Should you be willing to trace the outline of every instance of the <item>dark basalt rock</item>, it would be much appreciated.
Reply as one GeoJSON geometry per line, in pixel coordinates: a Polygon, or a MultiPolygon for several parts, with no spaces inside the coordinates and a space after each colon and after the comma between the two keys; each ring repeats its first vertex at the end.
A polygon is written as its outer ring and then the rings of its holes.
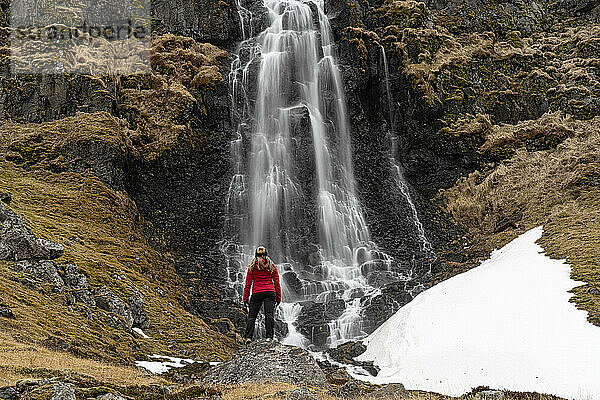
{"type": "Polygon", "coordinates": [[[329,387],[325,376],[314,359],[307,351],[297,347],[284,345],[272,340],[259,340],[244,346],[228,361],[215,367],[204,376],[203,382],[211,384],[240,384],[248,382],[285,382],[294,384],[321,387],[329,387]]]}

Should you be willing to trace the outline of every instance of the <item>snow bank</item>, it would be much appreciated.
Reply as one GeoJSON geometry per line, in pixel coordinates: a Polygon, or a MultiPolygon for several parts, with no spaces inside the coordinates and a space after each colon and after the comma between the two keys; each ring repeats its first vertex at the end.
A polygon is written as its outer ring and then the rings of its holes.
{"type": "Polygon", "coordinates": [[[549,393],[572,399],[600,399],[600,328],[586,322],[587,313],[578,309],[568,301],[572,295],[567,291],[580,284],[570,279],[570,266],[563,261],[553,260],[540,253],[543,249],[534,242],[542,236],[542,228],[538,227],[525,233],[501,249],[493,252],[491,258],[476,268],[445,281],[420,294],[364,340],[368,350],[358,360],[372,360],[383,370],[372,380],[377,383],[400,382],[410,389],[418,389],[458,396],[481,384],[494,388],[549,393]]]}
{"type": "Polygon", "coordinates": [[[183,367],[188,364],[194,363],[194,360],[190,359],[184,359],[154,354],[154,355],[148,357],[155,359],[162,359],[167,361],[135,361],[136,366],[144,368],[149,371],[155,374],[160,374],[164,373],[168,371],[172,368],[179,368],[183,367]]]}

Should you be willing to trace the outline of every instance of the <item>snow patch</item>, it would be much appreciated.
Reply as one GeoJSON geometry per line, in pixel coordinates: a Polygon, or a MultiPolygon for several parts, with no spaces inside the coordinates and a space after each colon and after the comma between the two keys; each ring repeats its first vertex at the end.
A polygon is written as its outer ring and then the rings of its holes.
{"type": "Polygon", "coordinates": [[[167,360],[165,361],[136,361],[135,364],[136,366],[141,367],[155,374],[161,374],[167,372],[172,368],[179,368],[183,367],[188,364],[194,363],[195,361],[191,359],[184,359],[154,354],[148,358],[167,360]]]}
{"type": "Polygon", "coordinates": [[[132,330],[134,331],[144,338],[149,339],[147,338],[151,338],[146,334],[145,333],[142,329],[138,328],[133,328],[132,330]]]}
{"type": "Polygon", "coordinates": [[[543,250],[536,242],[542,235],[542,226],[523,234],[501,249],[493,252],[490,258],[477,267],[434,286],[418,295],[363,341],[368,349],[357,360],[373,360],[381,369],[379,376],[368,379],[376,383],[401,382],[409,389],[427,390],[454,396],[458,396],[481,384],[493,388],[548,393],[572,399],[600,399],[600,328],[589,323],[586,312],[578,309],[568,301],[572,296],[568,291],[581,283],[570,279],[570,266],[563,260],[553,260],[542,254],[543,250]]]}

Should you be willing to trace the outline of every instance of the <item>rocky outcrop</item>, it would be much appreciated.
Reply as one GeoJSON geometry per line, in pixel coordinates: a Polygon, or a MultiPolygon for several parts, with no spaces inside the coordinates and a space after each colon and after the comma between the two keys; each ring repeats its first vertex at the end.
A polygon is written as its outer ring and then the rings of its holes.
{"type": "Polygon", "coordinates": [[[61,245],[35,236],[27,226],[25,220],[11,210],[2,202],[0,202],[0,223],[2,224],[0,228],[0,260],[14,261],[29,260],[55,259],[61,256],[65,248],[61,245]]]}
{"type": "Polygon", "coordinates": [[[307,351],[297,347],[284,345],[272,340],[259,340],[251,343],[243,347],[233,356],[231,360],[215,367],[203,378],[203,382],[214,384],[240,384],[248,382],[286,382],[294,384],[321,387],[327,387],[328,385],[324,374],[314,359],[307,351]]]}

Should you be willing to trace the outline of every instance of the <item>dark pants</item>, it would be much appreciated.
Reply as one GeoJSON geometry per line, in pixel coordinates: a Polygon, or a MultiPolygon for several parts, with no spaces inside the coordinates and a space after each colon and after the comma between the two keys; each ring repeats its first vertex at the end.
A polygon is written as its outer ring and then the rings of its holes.
{"type": "Polygon", "coordinates": [[[243,338],[252,339],[253,337],[255,326],[255,322],[261,307],[264,304],[266,338],[273,338],[274,332],[274,309],[276,301],[276,296],[275,292],[260,292],[252,295],[249,302],[249,311],[246,330],[243,338]]]}

